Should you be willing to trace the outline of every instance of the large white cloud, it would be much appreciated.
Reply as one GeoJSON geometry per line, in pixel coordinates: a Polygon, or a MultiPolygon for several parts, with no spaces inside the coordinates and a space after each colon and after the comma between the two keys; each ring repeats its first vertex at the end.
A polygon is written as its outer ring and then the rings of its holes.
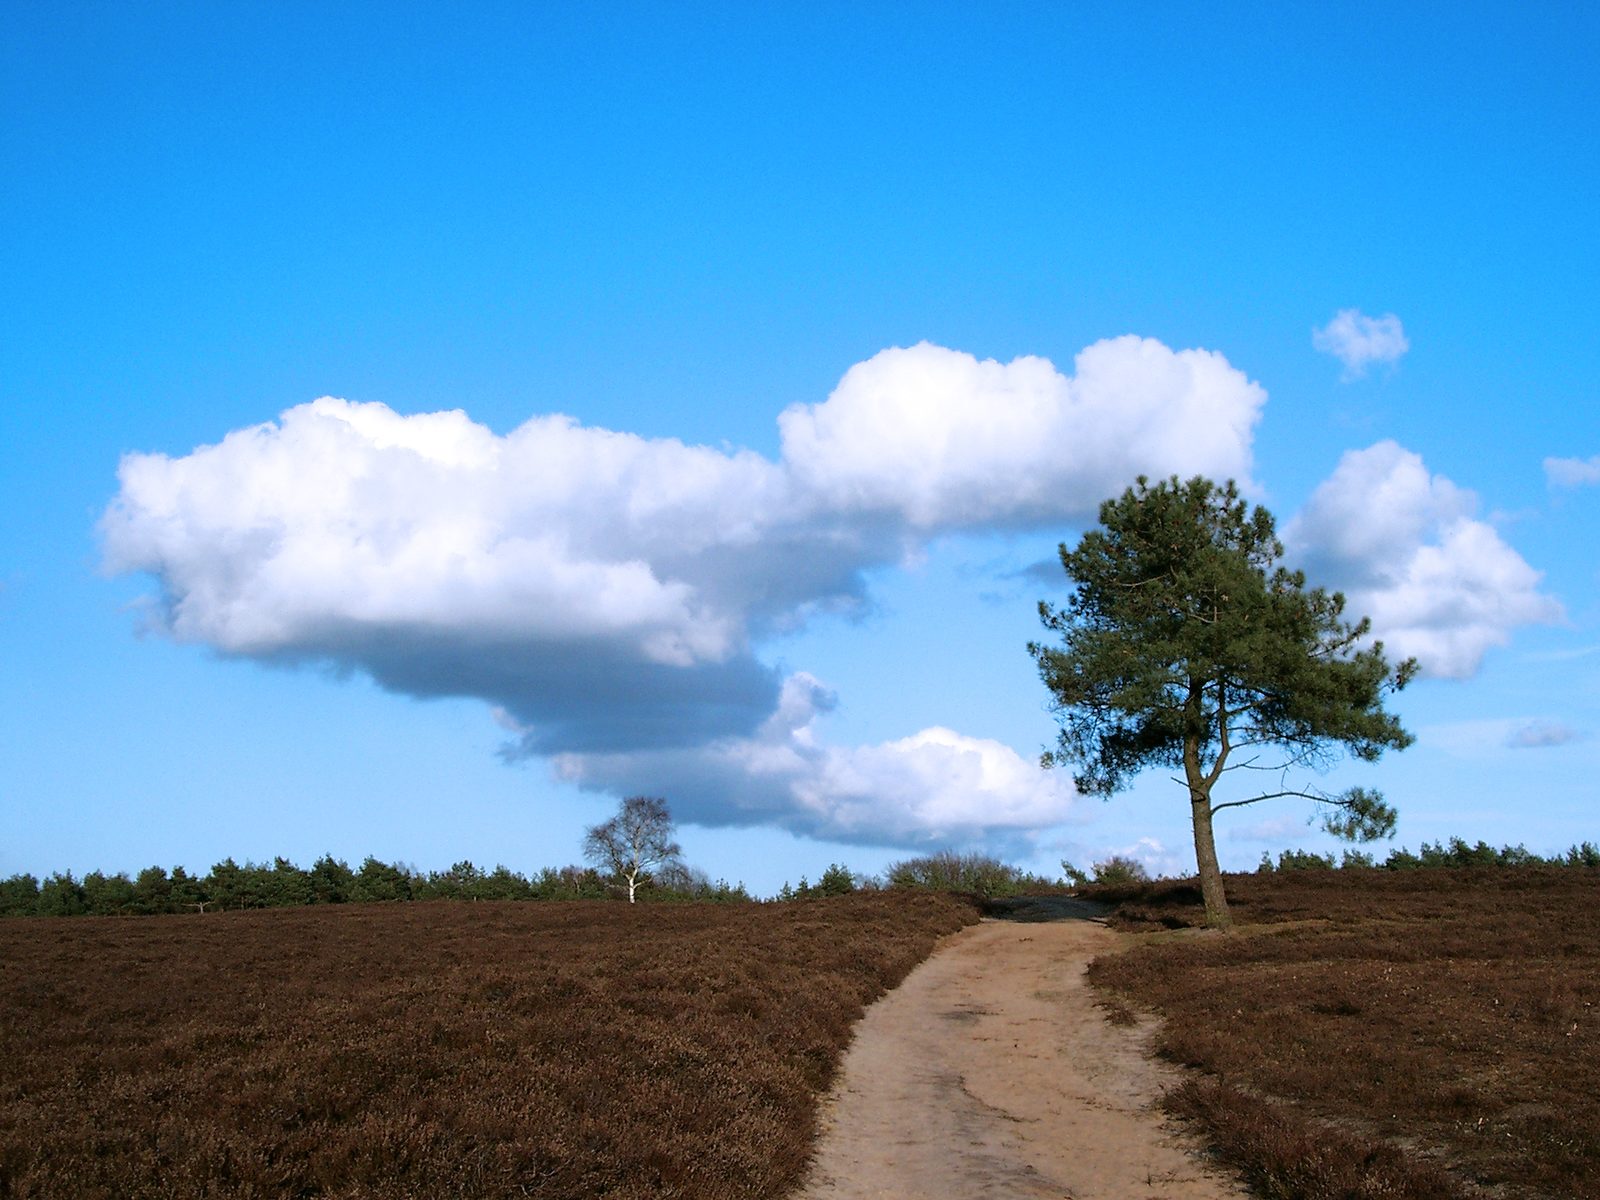
{"type": "Polygon", "coordinates": [[[148,570],[163,580],[172,635],[235,653],[263,653],[337,636],[338,628],[447,626],[485,637],[623,638],[650,660],[679,665],[726,658],[739,645],[739,619],[708,579],[691,582],[656,570],[653,555],[683,556],[752,543],[763,537],[760,519],[781,520],[785,482],[774,465],[754,454],[733,454],[580,427],[564,417],[538,418],[501,439],[457,411],[402,417],[384,406],[324,398],[182,457],[130,454],[121,466],[121,492],[103,523],[107,564],[114,570],[148,570]]]}
{"type": "Polygon", "coordinates": [[[1416,656],[1426,674],[1460,679],[1476,672],[1487,649],[1505,644],[1516,627],[1559,620],[1562,611],[1558,603],[1538,589],[1542,578],[1489,524],[1476,518],[1476,496],[1427,470],[1421,457],[1388,440],[1347,454],[1285,531],[1285,540],[1315,582],[1345,591],[1353,614],[1371,616],[1375,633],[1397,657],[1416,656]]]}
{"type": "Polygon", "coordinates": [[[502,437],[455,411],[403,416],[380,404],[322,398],[185,455],[128,454],[120,469],[121,488],[101,525],[108,569],[149,573],[160,582],[160,624],[172,638],[255,659],[328,662],[410,695],[478,695],[523,726],[528,753],[628,751],[753,735],[775,710],[781,680],[754,653],[763,634],[863,599],[863,573],[950,529],[1078,519],[1140,472],[1246,473],[1263,392],[1218,356],[1125,337],[1088,348],[1073,379],[1030,357],[1005,365],[926,345],[885,352],[851,370],[829,400],[784,412],[779,459],[585,427],[562,415],[537,417],[502,437]]]}

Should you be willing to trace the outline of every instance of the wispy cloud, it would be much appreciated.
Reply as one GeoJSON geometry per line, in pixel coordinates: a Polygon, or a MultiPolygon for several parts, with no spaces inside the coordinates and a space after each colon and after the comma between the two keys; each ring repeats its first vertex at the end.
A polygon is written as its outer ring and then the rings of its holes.
{"type": "Polygon", "coordinates": [[[1104,857],[1096,856],[1094,861],[1098,863],[1113,857],[1132,859],[1142,864],[1148,874],[1154,878],[1170,878],[1192,873],[1194,869],[1194,857],[1192,851],[1174,851],[1166,847],[1160,840],[1150,837],[1141,837],[1131,844],[1119,847],[1104,857]]]}
{"type": "Polygon", "coordinates": [[[1583,740],[1584,736],[1580,731],[1560,721],[1545,719],[1536,719],[1514,728],[1506,737],[1505,745],[1514,749],[1539,749],[1560,746],[1583,740]]]}
{"type": "Polygon", "coordinates": [[[1226,835],[1229,841],[1240,842],[1280,844],[1287,840],[1304,836],[1308,830],[1305,818],[1287,815],[1263,819],[1248,825],[1229,827],[1226,835]]]}
{"type": "Polygon", "coordinates": [[[1587,459],[1554,457],[1544,458],[1543,465],[1550,486],[1570,488],[1600,484],[1600,454],[1587,459]]]}
{"type": "Polygon", "coordinates": [[[1511,751],[1549,749],[1587,740],[1588,734],[1560,720],[1546,717],[1519,716],[1503,718],[1484,718],[1424,726],[1417,731],[1421,745],[1467,760],[1493,759],[1511,751]]]}
{"type": "Polygon", "coordinates": [[[1030,603],[1037,602],[1041,593],[1058,593],[1070,591],[1072,585],[1058,557],[1037,561],[1018,568],[991,571],[985,577],[1001,585],[987,588],[979,595],[986,603],[1008,605],[1024,599],[1030,603]]]}
{"type": "Polygon", "coordinates": [[[1195,865],[1192,851],[1181,850],[1176,852],[1169,849],[1157,838],[1142,837],[1131,843],[1114,845],[1086,843],[1080,840],[1070,840],[1054,843],[1048,847],[1063,857],[1064,861],[1087,872],[1094,866],[1118,859],[1136,861],[1152,878],[1175,877],[1194,873],[1195,865]]]}
{"type": "Polygon", "coordinates": [[[1376,318],[1367,316],[1354,308],[1340,310],[1326,326],[1312,331],[1313,348],[1338,358],[1343,364],[1345,378],[1350,379],[1362,377],[1372,363],[1395,363],[1411,348],[1399,318],[1392,313],[1376,318]]]}
{"type": "Polygon", "coordinates": [[[1533,652],[1522,655],[1523,661],[1536,663],[1549,662],[1566,662],[1575,661],[1600,654],[1600,643],[1568,649],[1533,652]]]}

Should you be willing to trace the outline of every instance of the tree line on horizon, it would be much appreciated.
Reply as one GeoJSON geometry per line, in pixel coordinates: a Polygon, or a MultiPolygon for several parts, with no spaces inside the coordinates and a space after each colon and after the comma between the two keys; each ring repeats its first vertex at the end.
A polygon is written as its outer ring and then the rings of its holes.
{"type": "MultiPolygon", "coordinates": [[[[527,876],[500,865],[488,871],[464,859],[445,870],[425,871],[399,863],[385,863],[369,855],[357,869],[327,853],[305,869],[280,856],[269,863],[237,863],[231,856],[212,866],[205,875],[192,875],[179,865],[170,871],[156,864],[133,876],[92,871],[78,879],[70,871],[53,873],[42,881],[30,874],[17,874],[0,881],[0,916],[135,915],[213,911],[327,904],[437,900],[544,900],[607,899],[616,895],[616,883],[600,870],[585,866],[547,867],[527,876]]],[[[684,867],[657,878],[647,897],[656,900],[743,902],[753,899],[742,885],[710,880],[701,872],[684,867]]]]}
{"type": "MultiPolygon", "coordinates": [[[[328,904],[448,900],[626,900],[626,883],[589,866],[546,867],[526,877],[500,864],[488,871],[464,860],[438,872],[367,857],[357,869],[326,853],[307,870],[280,856],[268,864],[223,859],[202,876],[191,875],[182,867],[150,866],[136,875],[58,872],[42,880],[24,873],[0,880],[0,916],[150,915],[328,904]]],[[[892,863],[881,877],[853,872],[843,864],[833,863],[813,882],[785,883],[773,898],[779,901],[815,899],[879,890],[951,891],[993,898],[1083,885],[1140,882],[1150,878],[1141,863],[1118,855],[1083,871],[1063,862],[1064,879],[1056,880],[1028,872],[985,854],[944,851],[892,863]]],[[[1423,842],[1418,852],[1396,847],[1382,861],[1360,851],[1344,850],[1342,857],[1295,849],[1263,855],[1256,872],[1350,869],[1394,871],[1437,869],[1547,867],[1600,869],[1600,845],[1587,841],[1546,857],[1519,845],[1498,847],[1454,837],[1435,843],[1423,842]]],[[[702,872],[679,865],[654,877],[638,897],[649,902],[756,903],[744,885],[710,880],[702,872]]]]}
{"type": "Polygon", "coordinates": [[[1421,869],[1436,869],[1545,867],[1600,868],[1600,846],[1587,840],[1564,851],[1547,857],[1528,850],[1524,844],[1495,847],[1481,839],[1473,845],[1458,836],[1436,843],[1423,842],[1419,851],[1414,853],[1403,847],[1393,849],[1382,862],[1369,853],[1346,849],[1337,863],[1333,854],[1299,850],[1281,851],[1275,864],[1268,852],[1263,854],[1256,873],[1271,873],[1276,871],[1357,868],[1397,871],[1421,869]]]}

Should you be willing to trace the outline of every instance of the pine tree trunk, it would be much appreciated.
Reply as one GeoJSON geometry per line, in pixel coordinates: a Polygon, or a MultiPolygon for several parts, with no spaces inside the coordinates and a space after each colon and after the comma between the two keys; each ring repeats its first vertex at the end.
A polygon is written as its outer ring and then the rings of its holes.
{"type": "Polygon", "coordinates": [[[1205,724],[1203,701],[1204,680],[1191,679],[1185,707],[1187,729],[1184,738],[1183,763],[1189,791],[1198,874],[1204,902],[1207,928],[1229,930],[1232,926],[1214,842],[1210,790],[1227,751],[1226,726],[1222,726],[1221,747],[1215,773],[1209,780],[1201,764],[1201,742],[1205,724]]]}
{"type": "Polygon", "coordinates": [[[1214,842],[1212,815],[1209,798],[1191,789],[1191,807],[1198,872],[1205,908],[1206,926],[1213,929],[1228,930],[1233,928],[1214,842]]]}

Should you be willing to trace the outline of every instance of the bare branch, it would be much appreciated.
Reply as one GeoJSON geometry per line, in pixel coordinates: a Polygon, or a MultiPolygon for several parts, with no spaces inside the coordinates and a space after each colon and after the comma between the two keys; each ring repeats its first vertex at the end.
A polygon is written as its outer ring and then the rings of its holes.
{"type": "Polygon", "coordinates": [[[1224,802],[1212,806],[1210,811],[1213,815],[1225,809],[1252,805],[1267,800],[1288,797],[1294,797],[1322,801],[1326,799],[1325,794],[1312,790],[1291,789],[1261,795],[1248,799],[1224,802]]]}

